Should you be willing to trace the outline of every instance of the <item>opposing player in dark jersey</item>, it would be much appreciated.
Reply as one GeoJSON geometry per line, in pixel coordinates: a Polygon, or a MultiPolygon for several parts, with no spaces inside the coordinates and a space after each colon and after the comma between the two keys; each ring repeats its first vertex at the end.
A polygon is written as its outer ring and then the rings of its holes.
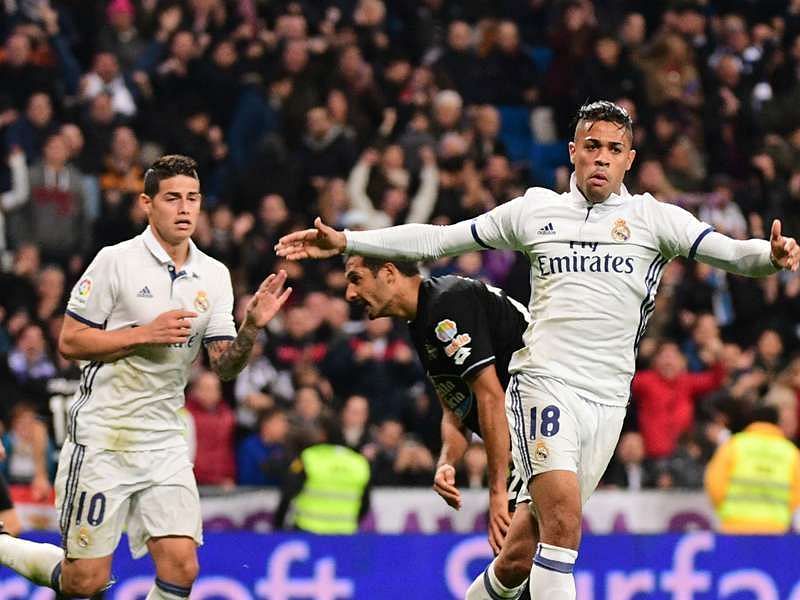
{"type": "MultiPolygon", "coordinates": [[[[504,406],[509,364],[513,353],[525,346],[522,336],[529,322],[529,315],[524,306],[508,297],[502,291],[475,280],[454,276],[422,278],[416,264],[353,256],[346,260],[346,299],[350,302],[362,302],[370,318],[392,316],[406,319],[416,349],[443,406],[442,429],[442,449],[434,482],[434,490],[451,506],[457,509],[461,506],[460,492],[455,485],[455,465],[465,453],[472,431],[481,436],[486,447],[488,459],[490,498],[489,542],[496,554],[505,542],[507,560],[531,563],[536,543],[517,535],[504,541],[510,523],[509,504],[531,500],[520,481],[512,476],[508,493],[505,486],[509,462],[509,431],[504,406]],[[508,552],[511,543],[518,551],[508,552]]],[[[495,568],[501,570],[506,566],[495,562],[495,568]]],[[[526,527],[528,536],[539,536],[526,527]]]]}

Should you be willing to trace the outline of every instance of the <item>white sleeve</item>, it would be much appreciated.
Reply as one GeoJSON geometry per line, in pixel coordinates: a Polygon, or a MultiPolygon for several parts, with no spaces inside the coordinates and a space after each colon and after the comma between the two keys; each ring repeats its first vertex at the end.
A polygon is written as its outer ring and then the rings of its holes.
{"type": "Polygon", "coordinates": [[[525,212],[525,207],[530,205],[534,198],[526,196],[522,196],[505,203],[477,217],[472,223],[472,234],[476,241],[485,249],[500,249],[521,250],[520,240],[522,228],[520,224],[525,212]]]}
{"type": "Polygon", "coordinates": [[[713,227],[699,220],[689,212],[678,206],[661,202],[651,198],[645,202],[652,202],[654,232],[656,236],[659,249],[664,256],[670,259],[681,256],[693,259],[699,244],[703,238],[713,231],[713,227]]]}
{"type": "Polygon", "coordinates": [[[760,277],[770,275],[778,271],[771,261],[771,247],[769,241],[760,239],[736,240],[715,232],[712,232],[702,238],[696,249],[695,259],[730,272],[751,277],[760,277]]]}
{"type": "Polygon", "coordinates": [[[517,236],[523,198],[521,197],[506,203],[470,221],[463,221],[452,225],[444,226],[417,224],[407,224],[394,227],[359,232],[345,231],[347,243],[346,253],[390,259],[419,260],[434,260],[444,256],[452,256],[475,250],[488,249],[517,249],[519,245],[517,236]]]}
{"type": "Polygon", "coordinates": [[[347,244],[345,253],[379,258],[415,261],[437,259],[443,256],[453,256],[473,250],[481,249],[481,244],[474,239],[471,230],[471,222],[463,221],[453,225],[445,226],[421,224],[408,224],[373,230],[356,232],[345,230],[347,244]]]}
{"type": "Polygon", "coordinates": [[[236,330],[233,318],[233,291],[229,271],[225,267],[224,274],[220,274],[220,290],[212,305],[212,312],[203,337],[203,343],[219,340],[233,340],[236,336],[236,330]]]}
{"type": "Polygon", "coordinates": [[[105,328],[105,324],[115,306],[119,287],[114,254],[110,248],[103,248],[98,253],[71,291],[66,310],[66,314],[79,321],[89,326],[101,329],[105,328]]]}

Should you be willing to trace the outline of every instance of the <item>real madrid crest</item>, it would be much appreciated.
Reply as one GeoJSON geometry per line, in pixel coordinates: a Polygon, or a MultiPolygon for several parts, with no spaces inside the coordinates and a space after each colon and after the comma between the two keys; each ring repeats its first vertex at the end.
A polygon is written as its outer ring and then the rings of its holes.
{"type": "Polygon", "coordinates": [[[89,546],[91,542],[91,538],[89,534],[89,530],[85,527],[81,527],[78,533],[78,538],[77,542],[80,547],[85,548],[89,546]]]}
{"type": "Polygon", "coordinates": [[[534,453],[534,460],[542,463],[546,462],[549,456],[549,452],[546,444],[541,440],[537,440],[536,447],[534,453]]]}
{"type": "Polygon", "coordinates": [[[198,291],[194,301],[194,305],[196,309],[200,312],[204,312],[208,310],[209,306],[209,302],[207,294],[205,291],[198,291]]]}
{"type": "Polygon", "coordinates": [[[630,230],[625,220],[620,218],[615,221],[611,231],[611,235],[614,240],[618,242],[623,242],[629,240],[630,236],[630,230]]]}

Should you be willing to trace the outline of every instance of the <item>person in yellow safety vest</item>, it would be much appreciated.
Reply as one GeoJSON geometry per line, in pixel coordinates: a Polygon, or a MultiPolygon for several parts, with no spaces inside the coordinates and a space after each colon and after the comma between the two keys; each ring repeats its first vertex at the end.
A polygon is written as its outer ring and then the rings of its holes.
{"type": "Polygon", "coordinates": [[[751,424],[741,432],[734,435],[716,451],[706,470],[705,486],[718,518],[720,532],[732,534],[774,534],[785,533],[791,529],[793,514],[800,504],[800,451],[784,434],[780,427],[778,410],[772,406],[762,406],[755,409],[751,415],[751,424]]]}
{"type": "Polygon", "coordinates": [[[294,529],[311,533],[333,535],[345,535],[357,533],[360,521],[369,510],[370,480],[371,476],[369,463],[363,455],[338,442],[341,436],[335,419],[324,417],[314,434],[315,443],[305,448],[291,464],[283,486],[281,500],[274,519],[276,529],[283,529],[290,506],[293,508],[294,518],[293,523],[294,529]]]}

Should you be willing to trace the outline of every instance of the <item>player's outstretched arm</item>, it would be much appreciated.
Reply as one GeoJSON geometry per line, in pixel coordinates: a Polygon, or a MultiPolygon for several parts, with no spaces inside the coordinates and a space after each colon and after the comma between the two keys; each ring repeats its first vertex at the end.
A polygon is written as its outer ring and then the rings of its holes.
{"type": "Polygon", "coordinates": [[[161,314],[150,323],[142,326],[116,330],[106,330],[86,324],[67,314],[65,315],[59,340],[59,352],[66,358],[76,360],[91,360],[103,362],[113,362],[134,353],[139,346],[150,344],[174,344],[187,342],[191,332],[191,320],[198,315],[194,312],[182,310],[172,310],[161,314]]]}
{"type": "Polygon", "coordinates": [[[772,224],[770,241],[771,251],[771,260],[776,267],[793,271],[797,271],[800,264],[800,248],[794,238],[783,236],[781,231],[782,227],[780,220],[775,219],[772,224]]]}
{"type": "Polygon", "coordinates": [[[317,218],[314,228],[292,233],[281,238],[275,247],[276,255],[293,260],[312,258],[326,258],[344,253],[389,259],[418,261],[436,259],[441,257],[458,255],[469,251],[485,249],[491,247],[478,238],[471,223],[465,221],[446,226],[419,224],[408,224],[366,231],[336,231],[317,218]]]}
{"type": "Polygon", "coordinates": [[[277,274],[271,274],[262,283],[246,307],[246,316],[235,340],[219,340],[210,342],[207,347],[212,370],[224,381],[230,380],[236,377],[247,363],[255,340],[259,330],[266,326],[287,300],[292,291],[291,287],[283,289],[287,276],[286,272],[282,270],[277,274]]]}
{"type": "Polygon", "coordinates": [[[344,252],[346,248],[346,239],[345,234],[334,229],[323,223],[318,216],[314,222],[314,228],[293,232],[282,237],[274,249],[279,256],[292,260],[297,260],[309,258],[321,259],[335,256],[344,252]]]}
{"type": "Polygon", "coordinates": [[[713,232],[703,237],[698,246],[695,258],[700,261],[736,274],[754,277],[761,277],[773,274],[778,270],[785,269],[796,271],[800,263],[800,248],[794,238],[782,236],[780,220],[773,220],[769,242],[759,239],[735,240],[724,235],[713,232]]]}

